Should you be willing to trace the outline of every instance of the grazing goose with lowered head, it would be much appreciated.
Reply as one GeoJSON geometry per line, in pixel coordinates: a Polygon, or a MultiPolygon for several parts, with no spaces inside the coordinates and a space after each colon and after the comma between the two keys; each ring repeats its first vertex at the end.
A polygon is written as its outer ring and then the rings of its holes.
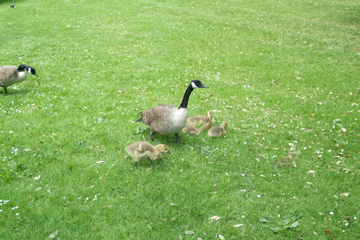
{"type": "Polygon", "coordinates": [[[144,158],[148,158],[151,164],[153,165],[153,160],[157,160],[161,159],[161,154],[163,153],[167,153],[171,154],[171,153],[168,146],[164,144],[159,144],[155,146],[154,146],[147,142],[143,141],[133,143],[125,148],[126,152],[132,157],[135,165],[139,162],[139,160],[144,158]]]}
{"type": "Polygon", "coordinates": [[[209,131],[208,132],[208,136],[213,137],[220,137],[226,134],[226,128],[228,124],[227,122],[224,122],[220,125],[222,126],[215,126],[211,127],[209,131]]]}
{"type": "Polygon", "coordinates": [[[177,143],[181,143],[178,134],[185,126],[187,120],[188,112],[187,107],[190,95],[195,88],[209,88],[205,85],[199,80],[192,80],[189,85],[185,92],[183,99],[179,107],[172,105],[161,105],[145,111],[141,112],[141,117],[138,121],[142,122],[149,126],[151,131],[150,136],[151,141],[154,133],[158,133],[164,135],[175,134],[176,139],[177,143]]]}
{"type": "Polygon", "coordinates": [[[8,65],[0,66],[0,87],[3,87],[6,95],[8,94],[7,89],[7,87],[14,84],[14,83],[21,82],[25,80],[27,76],[27,72],[31,73],[37,77],[38,76],[34,68],[30,66],[23,64],[22,64],[17,67],[16,66],[8,65]]]}
{"type": "Polygon", "coordinates": [[[182,132],[187,133],[194,134],[198,134],[205,130],[206,129],[210,129],[212,127],[211,122],[209,122],[205,123],[202,127],[198,128],[197,128],[192,124],[188,122],[182,130],[182,132]]]}

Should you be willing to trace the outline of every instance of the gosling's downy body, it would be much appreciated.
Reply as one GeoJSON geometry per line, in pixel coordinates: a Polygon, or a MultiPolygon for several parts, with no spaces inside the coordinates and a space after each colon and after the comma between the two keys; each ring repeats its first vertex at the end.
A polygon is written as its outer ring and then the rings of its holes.
{"type": "Polygon", "coordinates": [[[188,122],[194,125],[200,125],[208,123],[208,122],[213,124],[214,122],[215,124],[215,120],[213,116],[213,112],[217,110],[211,110],[209,111],[208,112],[208,116],[201,115],[197,115],[189,118],[187,120],[188,122]]]}
{"type": "Polygon", "coordinates": [[[7,87],[13,85],[14,83],[21,82],[25,80],[27,76],[27,72],[28,72],[36,76],[37,76],[36,71],[33,67],[23,64],[22,64],[17,67],[16,66],[8,65],[0,66],[0,87],[3,87],[6,95],[8,94],[7,89],[7,87]]]}
{"type": "Polygon", "coordinates": [[[185,127],[182,130],[182,132],[187,133],[194,134],[198,134],[205,130],[206,129],[210,129],[212,125],[211,126],[211,122],[207,122],[209,123],[206,123],[201,127],[199,129],[194,126],[194,125],[190,123],[186,123],[185,127]]]}
{"type": "Polygon", "coordinates": [[[211,127],[209,131],[208,132],[208,136],[213,137],[218,137],[222,136],[226,134],[226,128],[228,124],[227,122],[224,122],[220,125],[222,126],[215,126],[211,127]]]}
{"type": "Polygon", "coordinates": [[[153,160],[157,160],[161,159],[161,154],[164,153],[171,153],[168,146],[164,144],[159,144],[155,146],[154,146],[147,142],[143,141],[133,143],[125,148],[126,152],[131,156],[132,156],[135,166],[141,159],[148,158],[151,164],[153,165],[153,160]]]}
{"type": "Polygon", "coordinates": [[[141,121],[150,127],[151,132],[150,137],[151,141],[154,133],[158,133],[164,135],[175,134],[176,139],[177,143],[181,143],[178,134],[185,126],[187,120],[188,112],[187,106],[191,92],[196,88],[209,88],[199,80],[192,80],[189,85],[185,92],[183,99],[179,107],[172,105],[161,105],[145,111],[141,112],[141,118],[137,121],[141,121]]]}

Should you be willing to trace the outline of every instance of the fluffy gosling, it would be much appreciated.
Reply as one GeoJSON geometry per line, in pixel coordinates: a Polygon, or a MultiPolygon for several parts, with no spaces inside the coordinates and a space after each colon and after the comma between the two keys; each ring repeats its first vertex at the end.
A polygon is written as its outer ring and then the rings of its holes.
{"type": "Polygon", "coordinates": [[[141,159],[148,158],[152,166],[153,165],[154,165],[152,161],[161,159],[161,154],[163,153],[167,153],[171,154],[171,153],[168,146],[164,144],[161,144],[154,146],[147,142],[143,141],[133,143],[125,148],[126,151],[133,159],[134,164],[137,165],[137,164],[141,159]]]}
{"type": "Polygon", "coordinates": [[[198,115],[188,118],[187,121],[188,122],[194,125],[200,125],[205,124],[209,122],[213,124],[215,123],[215,119],[213,115],[214,112],[221,112],[221,110],[211,110],[209,111],[208,112],[208,116],[200,115],[198,115]]]}
{"type": "Polygon", "coordinates": [[[208,122],[206,123],[201,127],[199,129],[194,126],[194,125],[190,123],[186,123],[185,127],[182,130],[182,132],[187,133],[194,134],[198,134],[205,130],[206,129],[210,129],[212,125],[211,126],[211,122],[208,122]]]}
{"type": "Polygon", "coordinates": [[[209,131],[208,132],[208,136],[213,137],[220,137],[226,134],[226,128],[228,124],[227,122],[224,122],[220,125],[222,126],[215,126],[211,127],[209,131]]]}

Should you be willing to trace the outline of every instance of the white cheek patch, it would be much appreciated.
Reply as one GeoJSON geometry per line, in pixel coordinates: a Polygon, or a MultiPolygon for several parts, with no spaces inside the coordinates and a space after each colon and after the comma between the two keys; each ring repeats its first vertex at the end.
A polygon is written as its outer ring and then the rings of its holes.
{"type": "Polygon", "coordinates": [[[192,88],[198,88],[196,84],[193,82],[191,82],[192,88]]]}
{"type": "Polygon", "coordinates": [[[31,72],[31,68],[28,68],[27,72],[28,71],[30,74],[31,72]]]}

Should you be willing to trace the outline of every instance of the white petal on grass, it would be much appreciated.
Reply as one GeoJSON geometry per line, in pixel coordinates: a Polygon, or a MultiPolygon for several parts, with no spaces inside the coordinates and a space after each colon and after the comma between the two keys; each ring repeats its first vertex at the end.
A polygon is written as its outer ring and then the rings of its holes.
{"type": "Polygon", "coordinates": [[[337,124],[335,123],[340,122],[343,120],[339,119],[335,119],[334,121],[333,119],[333,124],[337,124]]]}
{"type": "Polygon", "coordinates": [[[299,223],[297,220],[296,222],[295,222],[289,227],[294,228],[298,227],[299,223]]]}
{"type": "Polygon", "coordinates": [[[222,217],[216,216],[212,216],[214,217],[210,217],[209,220],[212,221],[217,221],[222,217]]]}
{"type": "Polygon", "coordinates": [[[106,161],[98,161],[96,162],[97,164],[102,163],[106,161]]]}
{"type": "Polygon", "coordinates": [[[225,237],[219,234],[218,236],[220,238],[218,239],[225,240],[225,237]]]}
{"type": "Polygon", "coordinates": [[[52,239],[56,237],[58,234],[58,230],[56,230],[56,231],[51,234],[50,234],[48,238],[52,239]]]}
{"type": "Polygon", "coordinates": [[[311,170],[306,173],[311,174],[315,174],[317,172],[313,170],[311,170]]]}
{"type": "Polygon", "coordinates": [[[33,178],[33,179],[37,181],[42,177],[40,175],[33,178]]]}
{"type": "Polygon", "coordinates": [[[194,234],[194,231],[188,230],[184,232],[186,233],[184,234],[189,235],[194,234]]]}
{"type": "Polygon", "coordinates": [[[348,197],[349,195],[349,193],[344,193],[340,194],[340,196],[348,197]]]}
{"type": "Polygon", "coordinates": [[[237,227],[235,228],[243,226],[245,224],[237,224],[232,227],[237,227]]]}

